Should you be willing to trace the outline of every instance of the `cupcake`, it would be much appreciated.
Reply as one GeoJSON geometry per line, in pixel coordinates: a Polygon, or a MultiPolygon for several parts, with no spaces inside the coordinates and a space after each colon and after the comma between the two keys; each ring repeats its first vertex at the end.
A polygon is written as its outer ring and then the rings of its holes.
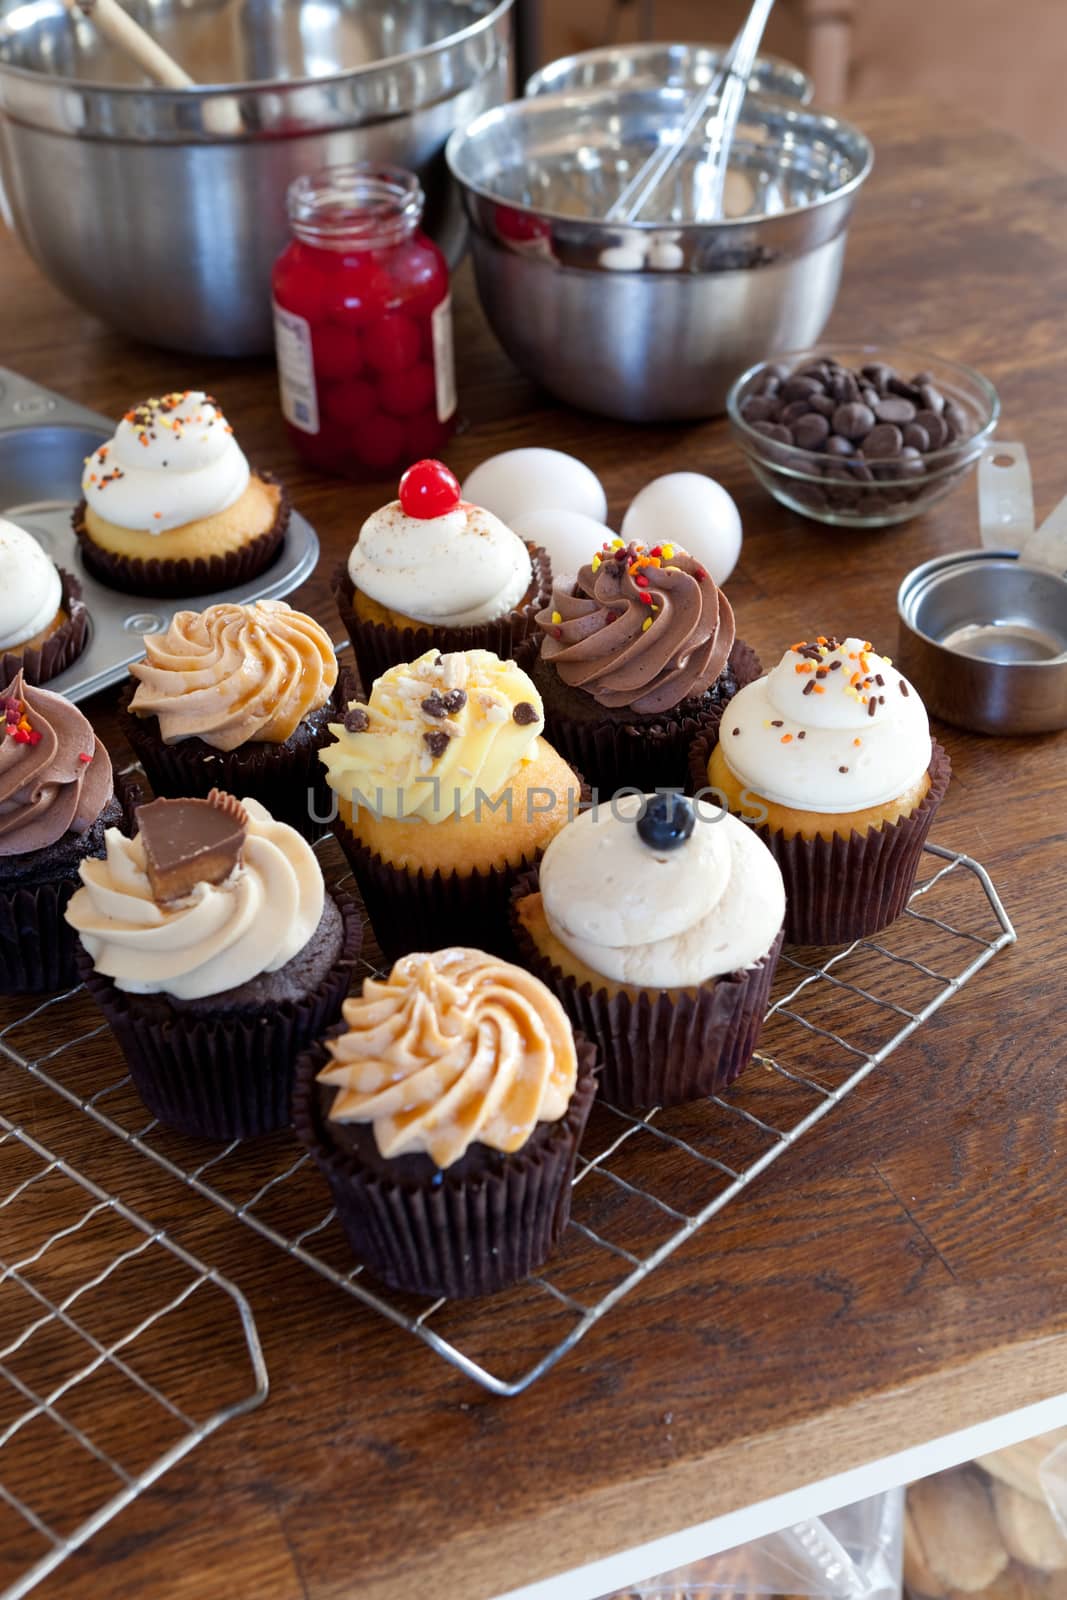
{"type": "Polygon", "coordinates": [[[533,629],[535,614],[549,601],[551,568],[545,550],[524,541],[490,512],[461,500],[459,482],[442,462],[422,461],[409,468],[400,482],[399,499],[374,512],[363,525],[347,563],[336,568],[332,585],[340,616],[349,635],[364,688],[392,666],[411,661],[432,647],[447,653],[484,648],[506,659],[533,629]]]}
{"type": "Polygon", "coordinates": [[[585,1041],[576,1041],[562,1007],[530,973],[478,950],[450,947],[431,954],[409,954],[383,979],[365,979],[362,995],[344,1001],[342,1022],[300,1060],[294,1099],[295,1128],[328,1181],[355,1258],[393,1288],[412,1293],[453,1298],[488,1295],[537,1271],[558,1242],[567,1222],[577,1148],[593,1101],[595,1053],[585,1041]]]}
{"type": "Polygon", "coordinates": [[[0,518],[0,682],[9,683],[20,670],[26,685],[42,684],[67,668],[85,648],[89,615],[81,599],[81,588],[74,576],[55,566],[33,535],[10,521],[0,518]]]}
{"type": "Polygon", "coordinates": [[[583,813],[549,844],[538,874],[529,874],[515,889],[511,913],[520,960],[554,991],[573,1022],[597,1047],[602,1061],[601,1094],[611,1104],[637,1110],[686,1102],[718,1093],[738,1077],[755,1049],[781,947],[785,900],[782,876],[768,850],[744,824],[718,808],[664,792],[647,796],[629,794],[583,813]]]}
{"type": "Polygon", "coordinates": [[[351,701],[341,722],[329,728],[336,740],[319,753],[337,802],[336,831],[350,861],[381,948],[390,959],[443,940],[508,951],[508,894],[516,875],[535,863],[552,837],[579,808],[580,780],[544,739],[541,700],[529,678],[514,664],[483,650],[443,654],[432,648],[414,662],[391,668],[376,681],[367,702],[351,701]]]}
{"type": "Polygon", "coordinates": [[[277,1129],[288,1124],[295,1057],[338,1018],[361,942],[361,919],[352,901],[326,893],[317,859],[307,842],[258,803],[213,791],[206,799],[161,799],[137,808],[134,838],[109,827],[104,858],[80,863],[81,886],[67,905],[66,919],[82,940],[78,969],[118,1040],[139,1094],[152,1114],[169,1127],[194,1136],[227,1141],[277,1129]]]}
{"type": "Polygon", "coordinates": [[[539,643],[522,645],[516,657],[531,675],[543,699],[549,737],[604,798],[625,786],[643,792],[685,785],[689,745],[717,708],[760,672],[760,662],[747,645],[735,638],[733,613],[726,598],[702,566],[677,546],[628,543],[609,541],[576,576],[556,579],[550,604],[536,614],[539,643]]]}
{"type": "Polygon", "coordinates": [[[694,790],[709,784],[728,808],[749,821],[775,856],[785,879],[787,898],[786,938],[800,944],[837,944],[874,934],[901,914],[912,890],[923,846],[950,777],[949,756],[931,736],[925,707],[913,687],[868,641],[821,637],[791,646],[771,673],[742,689],[723,712],[720,722],[693,745],[691,779],[694,790]]]}
{"type": "Polygon", "coordinates": [[[283,489],[269,474],[252,471],[216,401],[200,391],[182,391],[142,402],[124,415],[113,438],[87,458],[82,479],[82,494],[73,519],[86,568],[104,585],[136,594],[166,597],[202,594],[233,587],[258,575],[275,560],[288,524],[289,504],[283,489]]]}
{"type": "Polygon", "coordinates": [[[337,661],[329,636],[314,620],[276,599],[245,605],[222,603],[201,611],[177,611],[164,634],[145,636],[145,659],[130,666],[137,687],[126,697],[123,728],[157,795],[176,797],[204,797],[215,787],[259,800],[275,817],[312,837],[321,832],[330,802],[317,750],[329,739],[328,724],[340,714],[333,697],[338,674],[337,661]]]}
{"type": "Polygon", "coordinates": [[[121,821],[121,808],[114,796],[111,761],[82,712],[61,696],[28,684],[18,672],[0,698],[0,994],[24,994],[60,989],[76,982],[76,939],[64,920],[64,908],[77,887],[80,864],[104,850],[105,830],[121,821]]]}

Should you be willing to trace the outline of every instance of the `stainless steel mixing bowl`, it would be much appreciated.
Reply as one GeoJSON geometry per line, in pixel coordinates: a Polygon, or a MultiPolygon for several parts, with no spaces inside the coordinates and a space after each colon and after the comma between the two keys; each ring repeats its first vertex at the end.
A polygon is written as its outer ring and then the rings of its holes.
{"type": "Polygon", "coordinates": [[[0,0],[0,175],[13,225],[44,272],[75,301],[129,335],[178,349],[228,355],[252,354],[271,347],[270,268],[287,238],[285,195],[292,178],[325,165],[367,159],[417,169],[428,197],[427,225],[454,260],[461,251],[466,229],[441,153],[448,135],[508,94],[511,0],[182,0],[134,0],[128,8],[204,88],[174,91],[148,86],[83,16],[73,20],[60,0],[0,0]]]}
{"type": "MultiPolygon", "coordinates": [[[[628,88],[661,85],[694,89],[707,85],[724,52],[725,46],[681,43],[644,42],[589,50],[555,60],[528,78],[524,93],[529,97],[540,94],[610,88],[628,88]]],[[[813,97],[813,82],[803,71],[781,57],[759,55],[748,84],[751,92],[780,97],[805,106],[813,97]]]]}
{"type": "Polygon", "coordinates": [[[597,413],[641,422],[718,414],[734,377],[776,348],[814,344],[829,316],[839,283],[851,208],[872,164],[872,148],[862,133],[838,119],[749,95],[733,146],[726,191],[729,219],[708,224],[691,221],[706,171],[703,149],[696,146],[672,167],[646,222],[626,227],[598,221],[655,145],[672,139],[689,100],[686,90],[659,88],[540,96],[498,107],[451,136],[446,154],[467,206],[479,295],[494,332],[518,366],[564,400],[597,413]]]}

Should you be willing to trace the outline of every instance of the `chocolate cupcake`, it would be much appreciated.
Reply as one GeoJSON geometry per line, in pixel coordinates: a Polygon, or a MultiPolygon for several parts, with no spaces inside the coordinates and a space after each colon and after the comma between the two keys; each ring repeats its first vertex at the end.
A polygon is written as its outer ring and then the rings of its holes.
{"type": "Polygon", "coordinates": [[[126,697],[122,727],[158,796],[203,798],[214,788],[257,799],[275,817],[314,839],[322,830],[330,799],[317,751],[330,739],[328,724],[340,714],[334,695],[338,674],[337,660],[328,634],[312,619],[279,600],[264,600],[246,606],[224,603],[197,611],[178,611],[164,634],[145,636],[146,657],[129,668],[137,687],[126,697]]]}
{"type": "Polygon", "coordinates": [[[948,754],[931,738],[926,710],[915,689],[867,640],[822,637],[790,646],[772,672],[741,690],[722,715],[693,745],[690,782],[695,793],[709,784],[723,804],[749,822],[773,854],[783,873],[787,897],[786,937],[795,944],[842,944],[878,932],[902,914],[911,893],[928,830],[950,780],[948,754]]]}
{"type": "Polygon", "coordinates": [[[606,543],[574,579],[557,580],[550,605],[536,615],[541,643],[521,645],[516,657],[531,675],[544,701],[547,733],[603,799],[626,787],[643,792],[685,785],[688,748],[716,709],[761,671],[757,656],[735,636],[732,608],[704,568],[678,547],[666,544],[649,547],[616,539],[606,543]]]}
{"type": "Polygon", "coordinates": [[[80,584],[70,574],[55,566],[31,533],[0,517],[0,683],[9,683],[20,670],[25,684],[32,686],[45,683],[70,666],[85,647],[88,630],[88,613],[82,601],[80,584]]]}
{"type": "Polygon", "coordinates": [[[27,684],[19,672],[0,697],[0,994],[28,994],[60,989],[76,982],[76,939],[64,920],[64,909],[78,885],[81,862],[104,851],[105,830],[121,822],[122,810],[114,795],[111,761],[82,712],[61,696],[27,684]]]}
{"type": "Polygon", "coordinates": [[[557,835],[546,852],[538,874],[522,880],[513,894],[512,917],[519,957],[557,995],[575,1026],[596,1044],[602,1061],[601,1092],[607,1103],[634,1110],[686,1102],[718,1093],[738,1077],[755,1049],[781,947],[785,900],[782,876],[768,851],[743,824],[718,808],[662,793],[643,797],[629,794],[586,812],[557,835]]]}
{"type": "Polygon", "coordinates": [[[394,1289],[424,1295],[463,1298],[492,1294],[538,1270],[556,1246],[567,1223],[576,1153],[595,1093],[595,1051],[575,1038],[562,1008],[536,977],[480,951],[455,947],[407,956],[383,979],[365,979],[362,996],[345,1000],[342,1023],[302,1058],[293,1102],[296,1131],[324,1173],[355,1258],[394,1289]]]}
{"type": "Polygon", "coordinates": [[[507,906],[515,876],[535,864],[550,839],[577,811],[581,797],[580,779],[541,736],[544,723],[539,695],[519,667],[486,651],[445,654],[432,649],[415,662],[391,668],[377,680],[367,702],[351,701],[341,723],[330,726],[336,741],[319,752],[338,805],[334,828],[350,861],[379,944],[390,959],[427,946],[457,942],[505,953],[510,949],[507,906]]]}
{"type": "Polygon", "coordinates": [[[351,899],[326,893],[317,857],[303,838],[260,805],[214,791],[207,799],[158,800],[137,809],[138,834],[107,833],[105,859],[81,863],[82,886],[68,904],[65,917],[82,941],[78,970],[120,1043],[139,1094],[152,1114],[169,1127],[193,1136],[226,1141],[275,1130],[288,1124],[295,1058],[338,1017],[360,948],[362,923],[351,899]]]}
{"type": "Polygon", "coordinates": [[[524,542],[493,514],[461,500],[458,481],[442,462],[422,461],[409,468],[400,482],[399,499],[374,512],[363,525],[346,565],[339,565],[332,581],[338,610],[353,647],[364,691],[389,667],[414,660],[432,647],[447,653],[480,649],[510,658],[519,642],[533,632],[535,615],[549,600],[552,570],[544,549],[524,542]]]}
{"type": "Polygon", "coordinates": [[[244,583],[269,567],[279,551],[289,520],[289,503],[283,488],[270,474],[252,471],[216,401],[201,391],[179,391],[136,405],[119,422],[114,438],[87,458],[82,480],[83,497],[75,509],[73,523],[86,567],[98,581],[112,588],[147,596],[174,597],[208,593],[244,583]]]}

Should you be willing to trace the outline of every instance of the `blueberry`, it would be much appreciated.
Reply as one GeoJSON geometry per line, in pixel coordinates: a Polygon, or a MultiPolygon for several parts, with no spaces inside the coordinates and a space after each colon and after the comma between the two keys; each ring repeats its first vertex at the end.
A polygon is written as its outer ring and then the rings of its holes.
{"type": "Polygon", "coordinates": [[[672,792],[657,795],[650,800],[637,822],[637,831],[642,841],[652,850],[667,851],[679,848],[692,834],[695,824],[694,809],[689,799],[672,792]]]}

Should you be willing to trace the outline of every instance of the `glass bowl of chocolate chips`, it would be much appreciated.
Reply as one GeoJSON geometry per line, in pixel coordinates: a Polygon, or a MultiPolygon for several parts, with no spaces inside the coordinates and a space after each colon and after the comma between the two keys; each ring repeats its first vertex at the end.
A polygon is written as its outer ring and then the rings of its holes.
{"type": "Polygon", "coordinates": [[[758,480],[782,503],[801,514],[831,525],[878,528],[910,520],[940,500],[973,468],[996,427],[1000,408],[996,391],[981,374],[961,364],[913,350],[865,345],[827,345],[787,354],[751,367],[734,383],[726,403],[734,434],[758,480]]]}

